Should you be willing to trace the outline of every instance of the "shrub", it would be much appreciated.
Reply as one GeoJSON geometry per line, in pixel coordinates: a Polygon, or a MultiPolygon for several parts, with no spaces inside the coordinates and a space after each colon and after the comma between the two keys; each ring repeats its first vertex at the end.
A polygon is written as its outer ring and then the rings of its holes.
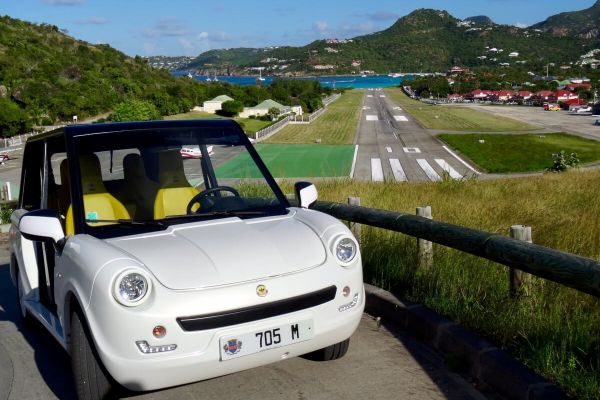
{"type": "Polygon", "coordinates": [[[544,169],[548,172],[561,172],[565,171],[570,168],[578,166],[580,162],[577,153],[572,153],[567,156],[566,151],[562,150],[558,153],[552,154],[553,160],[553,165],[544,169]]]}

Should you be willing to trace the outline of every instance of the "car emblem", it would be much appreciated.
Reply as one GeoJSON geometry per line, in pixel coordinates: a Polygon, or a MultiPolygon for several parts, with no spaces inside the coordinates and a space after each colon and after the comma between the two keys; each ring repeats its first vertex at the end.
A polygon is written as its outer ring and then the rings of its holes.
{"type": "Polygon", "coordinates": [[[240,352],[242,347],[242,342],[236,339],[232,339],[227,341],[227,343],[223,346],[224,352],[230,355],[234,355],[240,352]]]}
{"type": "Polygon", "coordinates": [[[268,290],[265,285],[261,285],[258,285],[256,289],[256,292],[259,297],[264,297],[268,294],[268,290]]]}

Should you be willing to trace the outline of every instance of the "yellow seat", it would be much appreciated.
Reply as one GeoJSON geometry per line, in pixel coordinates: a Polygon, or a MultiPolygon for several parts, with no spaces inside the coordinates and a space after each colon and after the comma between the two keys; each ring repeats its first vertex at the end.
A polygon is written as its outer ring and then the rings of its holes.
{"type": "Polygon", "coordinates": [[[159,180],[160,188],[157,193],[154,204],[154,219],[162,219],[168,216],[179,215],[185,215],[187,212],[187,206],[190,200],[200,192],[190,185],[186,178],[183,166],[183,162],[179,149],[162,152],[159,156],[159,180]]]}
{"type": "MultiPolygon", "coordinates": [[[[130,219],[130,216],[125,207],[113,196],[106,190],[101,173],[100,163],[96,155],[85,155],[80,157],[80,164],[82,189],[84,208],[84,216],[88,225],[93,226],[99,226],[113,224],[112,222],[102,222],[94,223],[89,220],[107,220],[130,219]]],[[[72,206],[69,206],[66,218],[66,235],[74,234],[74,224],[72,206]]]]}

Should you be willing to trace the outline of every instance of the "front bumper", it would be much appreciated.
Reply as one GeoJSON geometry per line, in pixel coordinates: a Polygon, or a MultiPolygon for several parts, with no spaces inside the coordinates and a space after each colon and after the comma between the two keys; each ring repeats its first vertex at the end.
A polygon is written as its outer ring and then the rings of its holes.
{"type": "MultiPolygon", "coordinates": [[[[187,315],[198,315],[199,310],[205,311],[197,293],[170,293],[179,299],[165,300],[168,294],[154,293],[157,298],[164,298],[163,312],[157,313],[152,311],[158,307],[149,304],[141,305],[139,310],[125,308],[116,304],[109,310],[99,302],[92,301],[90,309],[86,311],[98,352],[106,368],[115,380],[130,390],[142,391],[159,389],[217,377],[308,353],[342,341],[350,337],[358,326],[364,307],[364,288],[362,282],[362,274],[345,271],[347,276],[335,284],[337,288],[333,300],[313,307],[249,322],[234,325],[195,331],[184,331],[175,318],[187,315]],[[248,355],[221,362],[220,339],[262,330],[306,320],[313,320],[314,336],[309,340],[248,355]],[[142,354],[134,343],[143,339],[153,346],[176,344],[177,350],[156,354],[142,354]],[[161,339],[155,339],[151,333],[153,327],[160,324],[167,328],[167,335],[161,339]],[[352,290],[350,296],[344,296],[341,289],[345,286],[350,286],[352,290]],[[358,294],[358,302],[350,308],[345,308],[352,300],[354,294],[358,294]],[[112,322],[108,328],[103,320],[112,322]]],[[[215,289],[215,293],[204,293],[201,297],[211,299],[213,304],[248,304],[246,299],[240,298],[240,292],[247,293],[242,287],[215,289]]],[[[302,293],[294,277],[280,277],[267,284],[276,295],[280,288],[292,288],[295,281],[297,293],[302,293]]],[[[254,293],[255,283],[250,283],[254,302],[256,297],[254,293]]],[[[323,287],[333,286],[333,282],[322,282],[323,287]]]]}

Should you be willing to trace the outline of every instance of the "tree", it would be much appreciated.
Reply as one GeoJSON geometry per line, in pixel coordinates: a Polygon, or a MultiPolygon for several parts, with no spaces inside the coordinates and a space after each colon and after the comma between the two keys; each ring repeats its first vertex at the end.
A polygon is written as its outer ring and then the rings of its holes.
{"type": "Polygon", "coordinates": [[[154,104],[147,101],[137,100],[132,100],[120,103],[114,107],[114,110],[109,119],[116,122],[135,121],[142,121],[160,119],[160,114],[154,104]]]}
{"type": "Polygon", "coordinates": [[[268,111],[268,115],[270,115],[271,116],[273,120],[277,118],[280,114],[280,110],[276,107],[271,107],[268,111]]]}
{"type": "Polygon", "coordinates": [[[243,111],[244,107],[243,103],[239,101],[234,100],[230,100],[223,103],[222,104],[222,109],[217,112],[220,115],[231,117],[235,116],[240,113],[239,112],[243,111]]]}
{"type": "Polygon", "coordinates": [[[0,134],[4,137],[9,137],[20,133],[24,133],[29,127],[27,121],[27,115],[19,106],[10,100],[4,98],[0,98],[0,134]]]}

